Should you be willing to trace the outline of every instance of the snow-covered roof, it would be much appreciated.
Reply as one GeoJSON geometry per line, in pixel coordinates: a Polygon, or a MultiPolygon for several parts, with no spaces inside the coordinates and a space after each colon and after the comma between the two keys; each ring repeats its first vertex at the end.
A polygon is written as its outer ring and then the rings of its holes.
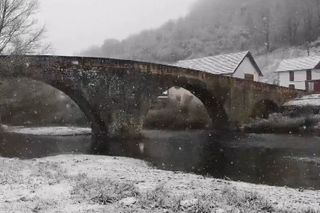
{"type": "Polygon", "coordinates": [[[279,66],[276,72],[295,71],[302,70],[315,69],[319,67],[320,67],[320,56],[310,56],[308,57],[303,57],[291,59],[287,59],[282,61],[279,66]]]}
{"type": "Polygon", "coordinates": [[[214,56],[207,57],[188,60],[184,60],[178,61],[175,65],[174,63],[175,66],[184,68],[197,70],[207,72],[214,74],[222,75],[233,74],[238,68],[247,56],[249,58],[252,63],[255,67],[258,73],[262,76],[262,73],[260,69],[256,63],[253,57],[249,51],[244,51],[246,52],[233,53],[229,54],[225,54],[214,56]]]}

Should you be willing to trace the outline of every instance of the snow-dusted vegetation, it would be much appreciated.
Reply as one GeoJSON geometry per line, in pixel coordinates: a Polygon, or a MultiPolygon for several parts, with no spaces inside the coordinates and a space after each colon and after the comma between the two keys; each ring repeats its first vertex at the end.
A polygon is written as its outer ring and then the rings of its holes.
{"type": "Polygon", "coordinates": [[[300,97],[288,102],[289,103],[284,104],[284,106],[295,106],[302,107],[307,106],[320,107],[320,94],[311,94],[306,96],[300,97]]]}
{"type": "Polygon", "coordinates": [[[244,130],[248,132],[275,133],[294,133],[314,130],[318,131],[317,127],[320,122],[320,115],[291,117],[282,115],[283,114],[271,114],[268,119],[258,119],[249,124],[244,126],[244,130]]]}
{"type": "Polygon", "coordinates": [[[319,202],[320,198],[319,191],[300,190],[281,187],[275,187],[258,185],[207,178],[202,176],[157,170],[150,167],[142,161],[125,158],[98,156],[81,156],[64,155],[60,156],[31,160],[21,160],[0,158],[0,212],[138,212],[236,212],[316,212],[320,210],[319,202]]]}

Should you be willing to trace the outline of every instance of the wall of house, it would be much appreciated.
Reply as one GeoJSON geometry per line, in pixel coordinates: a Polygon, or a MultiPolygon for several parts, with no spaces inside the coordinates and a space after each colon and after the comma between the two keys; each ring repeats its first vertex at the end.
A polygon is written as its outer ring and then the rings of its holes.
{"type": "Polygon", "coordinates": [[[316,70],[312,70],[312,80],[320,80],[320,69],[314,69],[316,70]]]}
{"type": "Polygon", "coordinates": [[[258,72],[255,67],[252,63],[248,57],[246,57],[242,63],[238,68],[237,70],[233,75],[233,77],[238,78],[244,79],[245,78],[245,74],[250,74],[254,75],[254,81],[259,81],[260,79],[258,72]]]}
{"type": "Polygon", "coordinates": [[[278,74],[279,82],[280,86],[289,87],[290,84],[294,84],[296,89],[300,89],[305,90],[306,88],[306,83],[305,85],[306,77],[306,70],[303,70],[299,71],[294,71],[294,81],[290,81],[290,72],[279,72],[278,74]]]}

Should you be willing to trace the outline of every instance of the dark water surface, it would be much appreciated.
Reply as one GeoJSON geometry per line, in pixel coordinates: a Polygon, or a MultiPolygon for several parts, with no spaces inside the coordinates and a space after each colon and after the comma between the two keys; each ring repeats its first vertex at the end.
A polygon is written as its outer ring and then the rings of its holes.
{"type": "MultiPolygon", "coordinates": [[[[179,132],[157,131],[145,131],[145,139],[133,141],[108,141],[108,149],[103,154],[132,157],[146,160],[156,167],[161,169],[188,172],[220,178],[272,185],[320,189],[320,138],[313,136],[281,135],[263,134],[242,134],[232,133],[216,134],[205,131],[187,131],[179,132]]],[[[2,134],[0,145],[0,155],[6,157],[33,158],[42,157],[52,155],[70,153],[90,153],[91,144],[91,136],[87,135],[73,136],[38,136],[15,134],[12,133],[8,134],[2,134]]]]}

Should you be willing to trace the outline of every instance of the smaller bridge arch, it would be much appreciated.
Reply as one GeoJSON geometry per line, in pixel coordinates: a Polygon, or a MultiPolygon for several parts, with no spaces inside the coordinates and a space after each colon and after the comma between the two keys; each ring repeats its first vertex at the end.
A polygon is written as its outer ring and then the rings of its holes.
{"type": "Polygon", "coordinates": [[[279,112],[280,108],[274,101],[266,99],[264,99],[262,100],[257,102],[253,107],[252,113],[251,116],[253,118],[262,118],[266,119],[268,118],[270,114],[274,113],[279,112]]]}
{"type": "MultiPolygon", "coordinates": [[[[184,104],[189,104],[189,106],[201,106],[203,112],[199,113],[198,121],[202,120],[207,127],[215,128],[219,128],[226,127],[228,122],[228,118],[223,106],[223,103],[211,93],[205,89],[189,83],[177,83],[173,85],[175,86],[166,87],[163,92],[167,91],[175,92],[175,96],[170,95],[165,98],[166,102],[165,106],[170,103],[173,104],[174,100],[169,98],[180,97],[180,99],[176,100],[176,104],[183,103],[183,108],[189,108],[184,104]],[[189,100],[188,103],[184,101],[189,100]],[[188,99],[187,97],[189,97],[192,99],[188,99]],[[182,99],[186,97],[187,99],[182,99]]],[[[173,113],[176,107],[180,106],[168,105],[170,106],[163,109],[158,109],[158,113],[163,113],[165,117],[160,117],[153,113],[153,120],[158,116],[159,120],[158,126],[163,126],[162,121],[166,122],[170,120],[174,121],[176,115],[170,114],[171,118],[165,115],[170,112],[173,113]]],[[[197,110],[196,108],[190,109],[189,114],[185,114],[186,118],[191,115],[196,116],[192,110],[197,110]]],[[[146,124],[151,124],[150,117],[149,118],[146,124]]],[[[158,96],[153,102],[156,103],[158,100],[158,96]]],[[[181,118],[177,120],[181,121],[181,118]]],[[[181,124],[177,125],[181,127],[181,124]]],[[[170,126],[173,128],[175,126],[170,126]]],[[[158,94],[162,94],[162,92],[158,94]]],[[[157,123],[156,121],[153,122],[157,123]]]]}
{"type": "Polygon", "coordinates": [[[182,77],[177,78],[173,77],[175,78],[167,81],[165,87],[161,87],[161,93],[173,87],[177,87],[182,88],[188,91],[192,94],[199,99],[206,109],[211,121],[212,128],[227,128],[229,119],[224,107],[225,100],[224,97],[219,94],[220,90],[214,91],[208,90],[207,85],[202,81],[198,79],[189,79],[182,77]]]}

